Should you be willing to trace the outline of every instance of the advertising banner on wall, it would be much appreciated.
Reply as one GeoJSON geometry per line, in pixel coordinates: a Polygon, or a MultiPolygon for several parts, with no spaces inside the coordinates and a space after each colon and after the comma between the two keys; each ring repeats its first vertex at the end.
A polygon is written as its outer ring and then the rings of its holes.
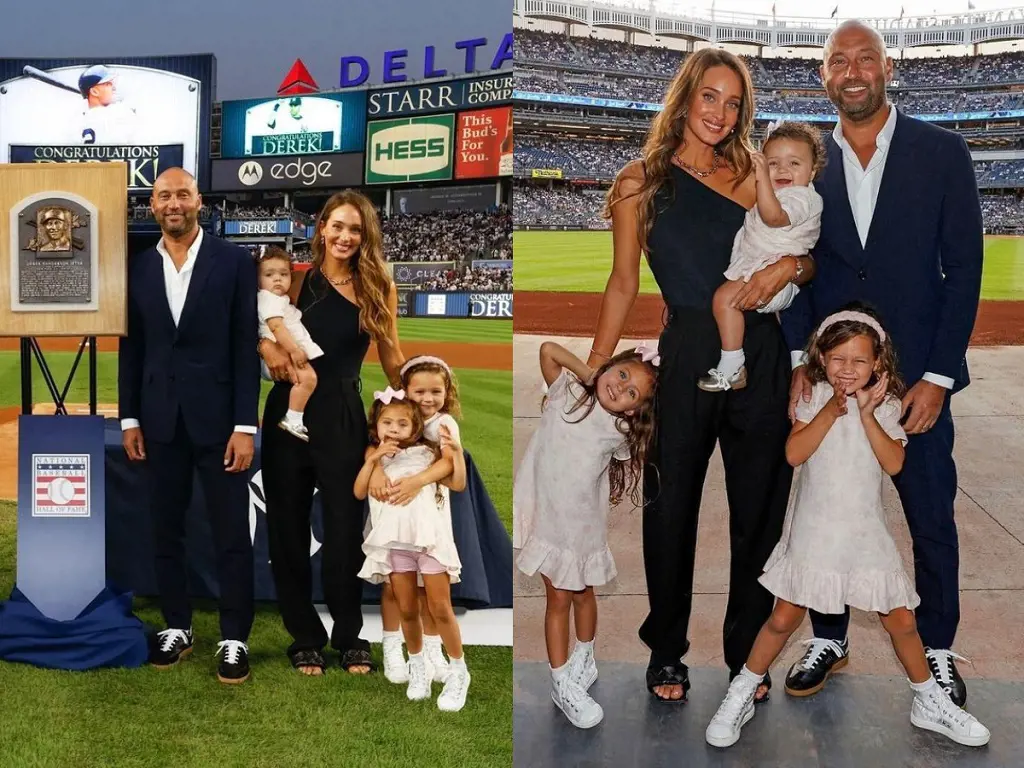
{"type": "Polygon", "coordinates": [[[513,163],[512,109],[510,106],[459,113],[455,149],[455,179],[483,178],[511,175],[513,163]]]}
{"type": "Polygon", "coordinates": [[[367,125],[366,170],[366,184],[372,184],[448,180],[452,178],[452,155],[455,120],[455,114],[440,115],[372,121],[367,125]]]}
{"type": "Polygon", "coordinates": [[[454,262],[390,262],[389,264],[392,268],[392,277],[396,285],[419,285],[454,269],[454,262]]]}
{"type": "Polygon", "coordinates": [[[563,173],[561,169],[531,169],[531,177],[539,179],[560,179],[563,177],[563,173]]]}
{"type": "Polygon", "coordinates": [[[292,233],[294,227],[293,222],[286,220],[228,220],[224,222],[224,235],[288,235],[292,233]]]}
{"type": "Polygon", "coordinates": [[[124,161],[128,166],[128,187],[133,191],[150,190],[157,175],[168,167],[181,166],[195,175],[205,189],[204,168],[209,146],[209,112],[211,100],[213,56],[103,60],[0,60],[0,162],[60,163],[124,161]]]}
{"type": "Polygon", "coordinates": [[[306,188],[331,188],[360,185],[362,180],[363,153],[252,158],[248,159],[222,159],[212,161],[211,186],[214,191],[237,191],[277,189],[292,190],[306,188]]]}
{"type": "Polygon", "coordinates": [[[409,315],[420,317],[455,317],[481,319],[513,319],[513,294],[496,292],[461,292],[411,292],[408,299],[409,315]]]}
{"type": "Polygon", "coordinates": [[[511,102],[513,89],[513,73],[507,72],[482,78],[464,79],[368,91],[367,113],[372,118],[474,109],[511,102]]]}
{"type": "Polygon", "coordinates": [[[472,210],[485,211],[494,206],[496,202],[495,185],[485,184],[465,185],[396,190],[392,194],[394,212],[404,214],[413,214],[429,212],[437,210],[472,210]]]}
{"type": "Polygon", "coordinates": [[[366,117],[366,92],[290,95],[283,98],[229,101],[222,104],[222,130],[221,149],[222,157],[231,158],[272,155],[290,155],[361,151],[366,117]]]}

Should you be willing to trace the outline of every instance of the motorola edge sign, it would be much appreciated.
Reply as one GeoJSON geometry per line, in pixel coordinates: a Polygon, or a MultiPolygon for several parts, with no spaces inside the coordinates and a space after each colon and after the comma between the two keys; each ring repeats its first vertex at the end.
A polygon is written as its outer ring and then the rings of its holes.
{"type": "Polygon", "coordinates": [[[274,189],[329,188],[361,185],[362,179],[363,153],[275,156],[241,159],[221,159],[212,161],[212,191],[236,191],[274,189]]]}

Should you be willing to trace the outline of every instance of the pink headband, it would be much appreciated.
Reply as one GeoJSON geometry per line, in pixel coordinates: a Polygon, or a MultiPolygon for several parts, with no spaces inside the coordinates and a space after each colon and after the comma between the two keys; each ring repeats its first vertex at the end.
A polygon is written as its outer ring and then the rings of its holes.
{"type": "Polygon", "coordinates": [[[879,323],[872,317],[862,312],[854,311],[841,311],[828,316],[819,326],[815,335],[818,336],[827,328],[836,323],[846,321],[858,322],[866,325],[872,328],[878,335],[881,342],[884,343],[886,339],[886,334],[879,323]]]}
{"type": "Polygon", "coordinates": [[[429,363],[437,365],[444,369],[451,377],[452,373],[451,369],[445,361],[437,357],[424,355],[418,355],[407,360],[400,370],[400,376],[404,376],[407,371],[412,367],[416,365],[429,363]]]}

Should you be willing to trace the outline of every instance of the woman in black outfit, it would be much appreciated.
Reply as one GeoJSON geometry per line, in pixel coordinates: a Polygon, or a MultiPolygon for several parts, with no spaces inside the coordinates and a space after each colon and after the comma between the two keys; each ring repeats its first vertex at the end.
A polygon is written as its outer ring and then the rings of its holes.
{"type": "Polygon", "coordinates": [[[321,567],[324,598],[334,622],[330,643],[341,655],[341,665],[351,673],[364,674],[375,669],[367,642],[360,639],[362,581],[356,576],[362,564],[364,505],[353,496],[354,481],[363,463],[368,437],[366,415],[360,396],[360,370],[371,339],[376,342],[384,372],[393,385],[400,386],[399,369],[403,361],[397,334],[397,291],[384,266],[380,223],[373,204],[359,192],[345,191],[331,196],[318,216],[313,242],[313,267],[306,273],[293,273],[292,300],[302,312],[302,323],[325,354],[311,362],[319,381],[303,415],[309,438],[307,443],[276,426],[288,409],[290,359],[277,343],[261,341],[260,352],[277,382],[268,396],[263,418],[262,471],[267,513],[269,548],[280,613],[294,641],[287,652],[296,668],[307,674],[320,675],[326,666],[321,652],[329,639],[313,605],[310,560],[310,517],[314,486],[321,490],[324,534],[321,567]]]}
{"type": "MultiPolygon", "coordinates": [[[[690,55],[669,86],[663,111],[654,120],[640,160],[624,167],[609,195],[609,213],[613,221],[614,265],[605,292],[589,364],[595,368],[613,354],[638,291],[641,253],[645,253],[669,311],[661,340],[656,435],[645,477],[643,544],[650,610],[639,635],[651,650],[646,686],[660,701],[685,702],[689,672],[680,659],[687,651],[698,515],[708,463],[717,441],[721,445],[729,504],[731,561],[729,595],[724,626],[724,656],[732,678],[740,671],[758,631],[772,610],[773,596],[756,581],[781,534],[792,474],[783,453],[790,426],[787,416],[790,360],[776,317],[747,311],[744,342],[749,384],[743,389],[712,394],[698,389],[697,380],[716,364],[722,347],[712,310],[712,295],[725,278],[734,237],[756,199],[749,140],[754,111],[751,80],[742,60],[723,50],[705,49],[690,55]]],[[[806,282],[814,269],[810,258],[787,257],[756,274],[736,301],[744,311],[763,306],[790,281],[806,282]]],[[[771,680],[766,677],[757,699],[766,699],[771,680]]]]}

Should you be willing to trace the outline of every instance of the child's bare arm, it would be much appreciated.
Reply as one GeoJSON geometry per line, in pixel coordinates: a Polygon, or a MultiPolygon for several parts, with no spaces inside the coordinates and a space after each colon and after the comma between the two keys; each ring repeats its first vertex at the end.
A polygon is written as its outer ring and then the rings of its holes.
{"type": "Polygon", "coordinates": [[[789,464],[794,467],[798,466],[806,461],[818,448],[837,419],[846,413],[846,399],[845,392],[837,388],[832,399],[819,411],[809,423],[799,421],[795,422],[785,448],[786,457],[789,464]]]}
{"type": "Polygon", "coordinates": [[[290,354],[300,350],[299,346],[287,328],[282,317],[273,317],[267,319],[267,326],[274,335],[277,342],[290,354]]]}
{"type": "Polygon", "coordinates": [[[415,475],[404,478],[394,485],[391,497],[391,503],[402,506],[410,502],[422,488],[432,483],[436,484],[453,473],[453,458],[442,456],[429,467],[415,475]]]}
{"type": "Polygon", "coordinates": [[[890,437],[872,414],[862,418],[866,434],[873,451],[884,472],[891,476],[898,474],[902,470],[905,454],[905,448],[901,442],[890,437]]]}
{"type": "Polygon", "coordinates": [[[551,385],[558,377],[563,369],[567,369],[578,377],[582,381],[587,382],[594,372],[585,363],[564,347],[554,342],[544,342],[540,349],[540,361],[541,371],[547,385],[551,385]]]}
{"type": "Polygon", "coordinates": [[[354,495],[359,500],[365,500],[367,496],[371,477],[376,469],[380,467],[377,459],[374,455],[376,450],[376,446],[368,446],[364,455],[364,464],[357,476],[354,485],[354,495]]]}
{"type": "Polygon", "coordinates": [[[760,153],[753,153],[752,158],[755,169],[757,209],[762,220],[768,227],[777,228],[787,226],[791,223],[788,215],[781,205],[771,182],[766,158],[760,153]]]}

